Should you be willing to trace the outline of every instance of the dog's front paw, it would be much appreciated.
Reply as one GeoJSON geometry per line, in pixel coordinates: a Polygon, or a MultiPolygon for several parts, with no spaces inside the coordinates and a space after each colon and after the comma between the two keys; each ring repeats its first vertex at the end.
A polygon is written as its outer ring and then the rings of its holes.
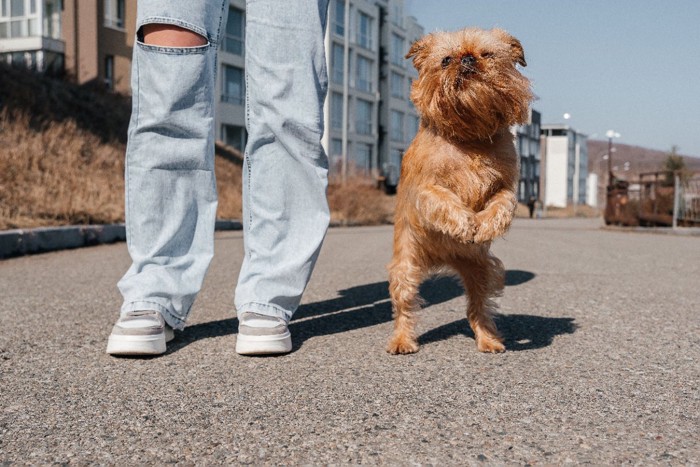
{"type": "Polygon", "coordinates": [[[460,218],[461,221],[449,234],[460,242],[470,244],[475,242],[475,236],[477,233],[477,225],[474,214],[466,214],[460,218]]]}
{"type": "Polygon", "coordinates": [[[456,236],[460,242],[470,244],[475,242],[475,237],[477,234],[477,226],[471,218],[470,221],[462,226],[458,232],[456,236]]]}
{"type": "Polygon", "coordinates": [[[387,352],[395,355],[398,354],[410,354],[415,353],[419,350],[419,346],[416,340],[406,336],[407,335],[394,335],[387,346],[387,352]]]}
{"type": "Polygon", "coordinates": [[[512,213],[502,208],[494,210],[485,210],[480,212],[475,215],[476,232],[473,238],[475,243],[482,243],[487,242],[504,235],[509,228],[512,218],[512,213]]]}

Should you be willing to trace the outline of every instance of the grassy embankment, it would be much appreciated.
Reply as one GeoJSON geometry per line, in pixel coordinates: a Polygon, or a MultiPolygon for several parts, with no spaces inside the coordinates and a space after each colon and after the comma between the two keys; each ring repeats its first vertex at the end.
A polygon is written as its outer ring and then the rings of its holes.
{"type": "MultiPolygon", "coordinates": [[[[130,107],[129,98],[103,92],[90,86],[80,86],[39,76],[0,65],[0,230],[55,225],[112,223],[123,222],[124,204],[124,155],[130,107]]],[[[391,215],[393,200],[374,188],[370,180],[356,178],[345,186],[331,182],[328,194],[333,221],[342,224],[365,225],[387,222],[391,215]]],[[[241,154],[234,149],[217,143],[215,164],[219,197],[218,219],[241,218],[241,154]]]]}
{"type": "MultiPolygon", "coordinates": [[[[107,93],[90,86],[79,86],[59,80],[45,78],[0,64],[0,230],[58,225],[116,223],[124,221],[124,155],[131,102],[126,97],[107,93]]],[[[370,225],[388,222],[392,217],[395,199],[376,189],[372,180],[355,176],[344,186],[332,179],[328,191],[333,223],[352,225],[370,225]]],[[[218,219],[232,219],[241,217],[241,153],[218,142],[216,152],[216,173],[219,196],[218,219]]],[[[558,210],[549,208],[547,217],[597,216],[599,212],[581,205],[574,214],[572,208],[558,210]]],[[[517,217],[528,217],[527,206],[520,205],[516,213],[517,217]]]]}

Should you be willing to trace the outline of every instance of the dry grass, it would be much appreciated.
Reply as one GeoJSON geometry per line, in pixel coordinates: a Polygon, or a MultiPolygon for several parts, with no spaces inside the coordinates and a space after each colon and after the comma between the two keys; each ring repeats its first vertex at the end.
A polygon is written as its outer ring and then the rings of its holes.
{"type": "Polygon", "coordinates": [[[575,207],[571,205],[565,208],[547,207],[546,214],[546,218],[571,218],[575,217],[590,218],[600,217],[602,214],[600,210],[586,205],[579,205],[575,207]]]}
{"type": "MultiPolygon", "coordinates": [[[[124,221],[124,144],[117,141],[105,143],[93,133],[79,128],[75,121],[47,122],[42,132],[30,129],[29,118],[26,114],[12,114],[6,109],[0,112],[0,195],[0,230],[54,225],[118,223],[124,221]]],[[[241,168],[235,150],[217,144],[216,168],[219,197],[218,218],[241,218],[241,168]]]]}
{"type": "Polygon", "coordinates": [[[42,132],[31,130],[29,115],[4,109],[0,114],[0,229],[69,224],[106,223],[120,222],[123,217],[123,169],[123,144],[118,142],[104,143],[96,134],[80,129],[73,119],[62,122],[50,121],[44,124],[42,132]]]}
{"type": "MultiPolygon", "coordinates": [[[[94,86],[81,86],[0,65],[0,230],[55,225],[123,222],[124,203],[123,190],[124,153],[130,108],[129,97],[107,93],[94,86]]],[[[341,225],[370,225],[390,222],[395,208],[395,197],[388,196],[376,188],[374,179],[353,175],[344,186],[335,178],[331,178],[328,193],[332,222],[341,225]]],[[[241,218],[241,153],[217,142],[216,172],[219,195],[218,219],[241,218]]],[[[547,208],[547,217],[595,217],[600,215],[599,210],[585,206],[563,208],[547,208]]],[[[527,206],[519,205],[516,217],[528,217],[527,206]]]]}
{"type": "MultiPolygon", "coordinates": [[[[0,62],[0,230],[54,225],[115,223],[124,221],[124,155],[128,122],[130,114],[130,101],[129,97],[108,93],[92,84],[82,86],[9,67],[0,62]]],[[[328,194],[333,223],[344,225],[368,225],[389,222],[394,208],[394,199],[376,188],[374,179],[354,175],[344,186],[331,178],[328,194]]],[[[219,198],[217,217],[221,219],[241,218],[241,153],[217,142],[215,163],[219,198]]]]}
{"type": "MultiPolygon", "coordinates": [[[[0,230],[59,225],[116,223],[124,221],[124,144],[117,141],[106,143],[89,131],[81,129],[73,120],[46,123],[42,131],[31,130],[27,114],[10,113],[6,108],[0,114],[0,216],[0,230]]],[[[385,223],[390,220],[393,210],[393,198],[383,194],[369,178],[353,177],[344,185],[332,180],[328,191],[333,223],[344,225],[368,225],[385,223]]],[[[241,218],[241,156],[238,151],[217,142],[215,162],[219,200],[217,218],[228,219],[241,218]]]]}
{"type": "Polygon", "coordinates": [[[376,187],[376,182],[370,177],[355,176],[348,178],[346,183],[342,184],[339,178],[333,177],[329,180],[328,197],[331,213],[331,222],[338,225],[376,225],[390,222],[393,212],[394,198],[386,195],[376,187]]]}
{"type": "MultiPolygon", "coordinates": [[[[600,217],[602,213],[600,209],[591,207],[586,205],[578,205],[575,209],[571,205],[566,208],[547,207],[546,212],[546,218],[571,218],[576,217],[591,218],[600,217]]],[[[526,204],[519,203],[516,209],[515,216],[517,218],[529,218],[529,210],[526,204]]]]}
{"type": "Polygon", "coordinates": [[[242,211],[242,163],[243,159],[241,153],[234,149],[217,141],[216,150],[215,169],[216,173],[218,197],[219,201],[217,211],[217,219],[241,219],[242,211]]]}

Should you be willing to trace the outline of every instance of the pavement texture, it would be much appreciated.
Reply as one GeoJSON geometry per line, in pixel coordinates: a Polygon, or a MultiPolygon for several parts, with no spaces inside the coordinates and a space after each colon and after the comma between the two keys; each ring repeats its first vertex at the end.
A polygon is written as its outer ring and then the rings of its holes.
{"type": "Polygon", "coordinates": [[[237,323],[232,306],[233,289],[242,258],[242,232],[220,232],[216,238],[216,256],[185,331],[178,334],[165,355],[150,359],[114,358],[105,354],[106,340],[118,312],[120,297],[115,285],[130,263],[124,243],[3,260],[0,264],[0,463],[195,464],[560,464],[565,463],[695,465],[700,464],[700,238],[604,231],[599,220],[517,220],[505,240],[496,241],[493,248],[509,270],[498,322],[509,351],[499,355],[478,354],[465,317],[465,299],[458,284],[449,278],[433,279],[422,286],[427,306],[419,313],[420,353],[394,357],[383,351],[392,327],[385,266],[391,253],[391,227],[331,229],[303,303],[290,326],[295,350],[287,356],[261,358],[241,357],[234,353],[237,323]]]}

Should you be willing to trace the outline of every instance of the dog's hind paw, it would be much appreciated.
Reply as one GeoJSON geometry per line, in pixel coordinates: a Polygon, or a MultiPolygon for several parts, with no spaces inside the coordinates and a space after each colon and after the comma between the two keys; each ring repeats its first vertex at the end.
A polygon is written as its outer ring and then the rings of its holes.
{"type": "Polygon", "coordinates": [[[482,337],[477,339],[477,348],[480,352],[489,353],[500,353],[505,352],[506,349],[504,344],[498,339],[493,337],[482,337]]]}

